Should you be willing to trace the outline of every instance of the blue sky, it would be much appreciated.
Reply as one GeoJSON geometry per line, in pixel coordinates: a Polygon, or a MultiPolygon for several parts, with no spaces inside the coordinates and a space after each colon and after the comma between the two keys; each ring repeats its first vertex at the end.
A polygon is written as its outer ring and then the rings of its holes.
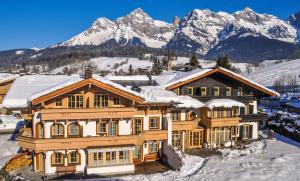
{"type": "Polygon", "coordinates": [[[207,8],[216,11],[225,11],[230,13],[249,7],[257,12],[262,13],[274,14],[282,19],[287,19],[289,15],[300,10],[300,0],[80,0],[0,0],[0,51],[15,48],[28,48],[37,47],[42,48],[60,42],[64,41],[77,34],[89,27],[94,20],[102,16],[111,19],[126,15],[136,8],[140,7],[151,16],[155,19],[171,22],[174,16],[184,17],[187,13],[193,9],[203,9],[207,8]]]}

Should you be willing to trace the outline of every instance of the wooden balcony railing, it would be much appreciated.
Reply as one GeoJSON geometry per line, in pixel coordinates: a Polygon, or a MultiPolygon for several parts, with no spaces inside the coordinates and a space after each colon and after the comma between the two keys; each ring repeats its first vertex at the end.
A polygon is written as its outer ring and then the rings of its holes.
{"type": "Polygon", "coordinates": [[[201,120],[201,123],[205,126],[209,128],[217,127],[232,126],[238,126],[239,122],[242,119],[239,117],[229,117],[227,118],[207,118],[203,120],[201,120]]]}
{"type": "Polygon", "coordinates": [[[41,119],[45,121],[50,120],[58,120],[85,119],[89,119],[110,118],[115,118],[132,117],[134,116],[136,109],[132,107],[127,107],[123,108],[109,108],[97,109],[93,108],[89,109],[86,108],[82,109],[45,109],[40,111],[41,117],[41,119]]]}
{"type": "Polygon", "coordinates": [[[134,145],[141,145],[145,141],[167,140],[167,130],[154,130],[141,132],[143,133],[139,135],[105,136],[93,136],[89,137],[69,138],[52,138],[38,139],[32,138],[31,134],[29,130],[23,130],[17,138],[18,143],[20,147],[27,149],[38,151],[42,151],[60,149],[83,149],[88,147],[103,146],[113,146],[133,144],[134,145]]]}
{"type": "Polygon", "coordinates": [[[173,121],[172,124],[172,130],[175,131],[191,130],[196,129],[198,126],[198,122],[199,124],[200,119],[193,119],[195,120],[179,121],[173,121]]]}
{"type": "Polygon", "coordinates": [[[268,120],[268,115],[265,113],[259,113],[255,114],[250,114],[244,115],[240,115],[242,123],[243,122],[247,122],[247,121],[251,122],[256,121],[264,121],[268,120]]]}

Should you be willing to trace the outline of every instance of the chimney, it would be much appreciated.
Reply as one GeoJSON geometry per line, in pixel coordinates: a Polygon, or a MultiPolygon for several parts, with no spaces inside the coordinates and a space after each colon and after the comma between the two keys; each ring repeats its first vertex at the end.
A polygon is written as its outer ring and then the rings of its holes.
{"type": "Polygon", "coordinates": [[[84,78],[87,79],[92,78],[92,67],[89,65],[85,67],[85,69],[84,78]]]}

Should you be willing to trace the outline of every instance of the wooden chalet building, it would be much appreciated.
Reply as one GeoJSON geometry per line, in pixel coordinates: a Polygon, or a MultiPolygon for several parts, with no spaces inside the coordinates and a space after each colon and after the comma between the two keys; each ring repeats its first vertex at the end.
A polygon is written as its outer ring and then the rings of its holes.
{"type": "Polygon", "coordinates": [[[19,77],[14,84],[3,102],[3,106],[9,109],[20,109],[31,125],[23,129],[17,139],[19,145],[24,149],[31,151],[33,155],[33,170],[47,174],[53,174],[63,172],[82,172],[88,174],[101,174],[99,175],[130,173],[134,172],[135,164],[156,160],[162,157],[169,159],[174,159],[167,148],[179,148],[183,150],[194,148],[232,146],[240,139],[257,139],[257,121],[259,117],[257,110],[257,99],[266,96],[277,96],[277,93],[227,70],[221,68],[198,70],[184,73],[165,83],[153,86],[141,86],[139,93],[117,83],[100,76],[92,75],[91,67],[87,67],[84,76],[54,76],[36,75],[19,77]],[[19,89],[27,88],[26,92],[19,93],[19,89]],[[26,87],[29,81],[32,86],[26,87]]]}

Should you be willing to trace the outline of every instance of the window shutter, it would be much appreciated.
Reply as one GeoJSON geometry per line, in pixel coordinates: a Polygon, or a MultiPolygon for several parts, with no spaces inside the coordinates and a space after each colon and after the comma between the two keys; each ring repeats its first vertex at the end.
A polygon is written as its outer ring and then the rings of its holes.
{"type": "Polygon", "coordinates": [[[239,131],[239,135],[242,140],[243,137],[243,126],[241,124],[239,131]]]}
{"type": "Polygon", "coordinates": [[[249,139],[252,139],[253,137],[253,125],[250,125],[249,128],[249,139]]]}

